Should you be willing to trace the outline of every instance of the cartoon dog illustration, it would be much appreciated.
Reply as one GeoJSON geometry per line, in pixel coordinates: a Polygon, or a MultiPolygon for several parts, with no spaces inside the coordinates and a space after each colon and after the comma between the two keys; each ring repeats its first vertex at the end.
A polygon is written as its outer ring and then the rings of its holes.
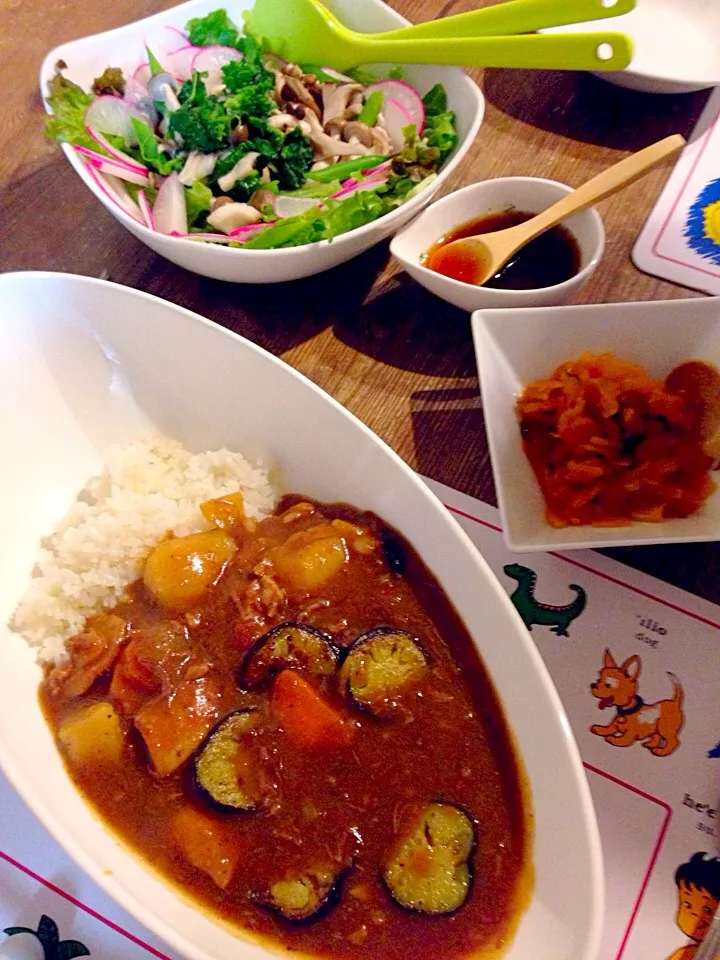
{"type": "Polygon", "coordinates": [[[608,726],[594,725],[590,727],[590,732],[605,739],[607,743],[617,747],[626,747],[643,740],[643,746],[656,756],[665,757],[673,753],[680,745],[678,734],[684,723],[683,703],[684,695],[682,686],[674,674],[668,673],[674,688],[673,698],[648,704],[637,694],[638,682],[642,666],[640,656],[633,655],[618,666],[610,651],[606,649],[598,680],[590,685],[591,692],[599,701],[599,709],[615,708],[616,716],[608,726]]]}
{"type": "Polygon", "coordinates": [[[676,922],[681,931],[693,941],[675,951],[667,960],[693,960],[700,944],[708,932],[714,914],[720,900],[720,860],[709,856],[701,851],[692,855],[687,863],[682,864],[675,873],[675,880],[678,890],[678,907],[676,922]]]}

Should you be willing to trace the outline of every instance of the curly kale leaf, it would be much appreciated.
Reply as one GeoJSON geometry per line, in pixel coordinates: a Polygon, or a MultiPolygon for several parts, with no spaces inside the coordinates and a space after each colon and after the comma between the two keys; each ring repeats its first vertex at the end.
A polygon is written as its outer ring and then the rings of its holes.
{"type": "Polygon", "coordinates": [[[189,42],[197,46],[209,46],[218,45],[234,47],[238,47],[241,39],[239,31],[224,9],[218,9],[201,18],[194,18],[189,21],[186,26],[189,42]]]}

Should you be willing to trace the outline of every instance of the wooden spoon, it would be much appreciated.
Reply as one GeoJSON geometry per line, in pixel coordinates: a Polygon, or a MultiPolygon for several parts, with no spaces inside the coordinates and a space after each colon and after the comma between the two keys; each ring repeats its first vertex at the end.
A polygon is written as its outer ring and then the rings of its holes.
{"type": "Polygon", "coordinates": [[[685,146],[686,140],[678,134],[666,138],[633,154],[607,169],[538,215],[519,225],[491,233],[466,237],[437,247],[429,257],[426,266],[436,271],[480,286],[496,275],[518,250],[543,233],[569,217],[590,207],[639,179],[661,161],[681,150],[685,146]]]}

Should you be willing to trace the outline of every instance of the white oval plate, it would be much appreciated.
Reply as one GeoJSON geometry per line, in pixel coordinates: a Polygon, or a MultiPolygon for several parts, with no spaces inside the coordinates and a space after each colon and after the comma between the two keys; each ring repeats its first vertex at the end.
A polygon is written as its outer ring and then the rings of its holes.
{"type": "Polygon", "coordinates": [[[51,531],[88,478],[98,471],[105,448],[153,427],[199,450],[226,445],[277,464],[276,478],[282,489],[375,511],[408,536],[443,585],[475,639],[503,703],[531,782],[535,823],[535,893],[507,960],[595,960],[602,918],[603,884],[599,839],[588,786],[565,713],[536,648],[502,588],[460,527],[422,481],[373,433],[315,385],[257,346],[193,313],[143,293],[95,279],[58,274],[29,273],[0,276],[3,321],[0,325],[0,440],[4,463],[0,476],[0,623],[0,764],[42,822],[91,877],[132,914],[189,960],[263,960],[269,949],[235,935],[190,904],[119,843],[92,814],[66,774],[38,706],[37,689],[41,674],[30,648],[5,626],[28,580],[40,538],[51,531]]]}

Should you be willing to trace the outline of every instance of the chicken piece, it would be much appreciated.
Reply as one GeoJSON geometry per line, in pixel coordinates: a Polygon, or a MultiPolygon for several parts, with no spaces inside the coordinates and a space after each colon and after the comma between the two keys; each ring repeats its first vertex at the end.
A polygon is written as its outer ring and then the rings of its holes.
{"type": "Polygon", "coordinates": [[[127,623],[115,614],[102,614],[88,618],[85,631],[67,640],[66,646],[68,658],[52,670],[49,679],[50,689],[53,695],[68,698],[78,697],[86,693],[98,677],[111,668],[119,654],[127,635],[127,623]]]}
{"type": "Polygon", "coordinates": [[[162,692],[172,682],[178,679],[191,658],[191,645],[185,626],[176,621],[160,621],[132,634],[115,667],[110,687],[110,695],[125,716],[133,716],[148,699],[162,692]]]}
{"type": "Polygon", "coordinates": [[[173,773],[187,760],[226,711],[229,705],[229,698],[226,690],[216,675],[210,673],[198,679],[180,682],[167,693],[162,694],[143,706],[135,716],[135,724],[145,743],[156,773],[162,777],[173,773]]]}

